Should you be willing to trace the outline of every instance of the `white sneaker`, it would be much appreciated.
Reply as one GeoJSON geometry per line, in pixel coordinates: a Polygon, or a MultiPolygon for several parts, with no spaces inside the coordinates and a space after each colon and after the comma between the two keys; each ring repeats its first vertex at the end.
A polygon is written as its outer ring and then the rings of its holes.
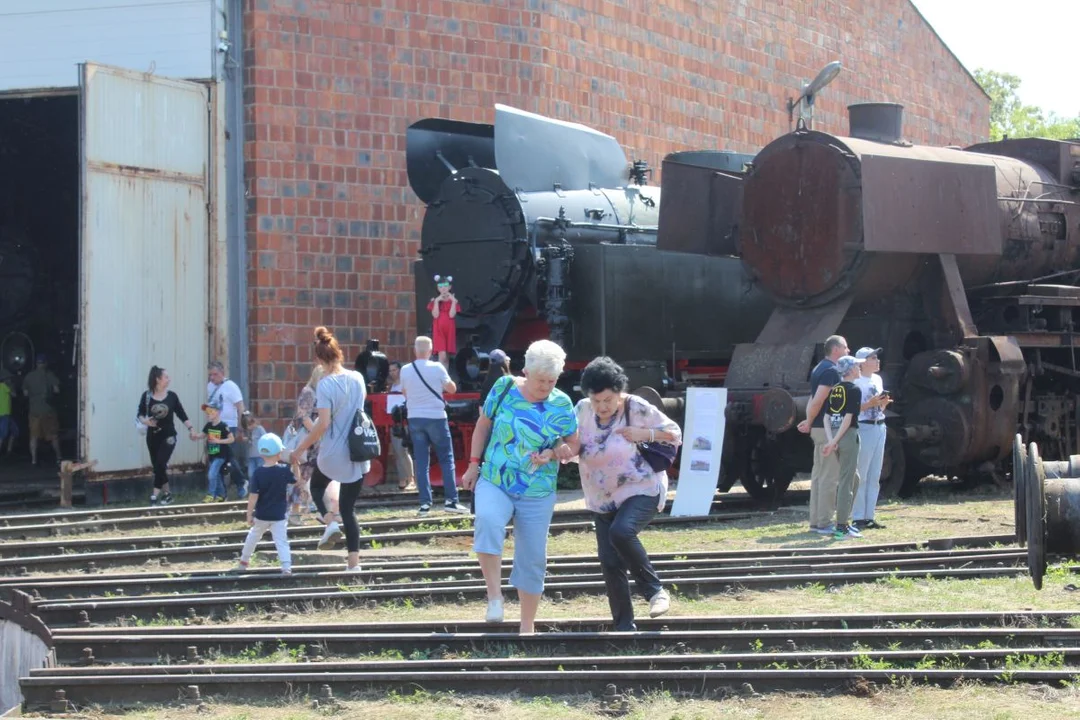
{"type": "Polygon", "coordinates": [[[649,614],[652,619],[658,617],[668,612],[670,605],[670,597],[666,590],[662,589],[649,600],[649,614]]]}
{"type": "Polygon", "coordinates": [[[471,512],[469,507],[456,502],[448,502],[443,506],[447,512],[462,514],[470,514],[471,512]]]}
{"type": "Polygon", "coordinates": [[[333,521],[327,525],[318,545],[318,550],[325,550],[332,549],[341,538],[342,535],[338,521],[333,521]]]}
{"type": "Polygon", "coordinates": [[[352,574],[358,574],[362,572],[361,566],[359,564],[352,567],[346,567],[346,572],[352,574]]]}
{"type": "Polygon", "coordinates": [[[491,623],[499,623],[503,622],[504,616],[503,597],[488,600],[485,621],[491,623]]]}

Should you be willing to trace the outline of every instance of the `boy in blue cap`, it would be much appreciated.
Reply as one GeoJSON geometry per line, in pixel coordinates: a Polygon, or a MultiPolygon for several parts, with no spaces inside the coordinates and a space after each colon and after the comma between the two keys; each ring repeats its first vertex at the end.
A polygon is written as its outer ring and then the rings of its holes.
{"type": "Polygon", "coordinates": [[[247,512],[247,521],[251,529],[246,539],[236,571],[246,570],[255,547],[269,528],[275,543],[282,569],[282,575],[291,575],[291,558],[287,535],[287,502],[288,486],[296,481],[288,466],[279,462],[284,449],[282,440],[276,434],[266,433],[260,438],[257,449],[263,463],[250,478],[247,512]]]}

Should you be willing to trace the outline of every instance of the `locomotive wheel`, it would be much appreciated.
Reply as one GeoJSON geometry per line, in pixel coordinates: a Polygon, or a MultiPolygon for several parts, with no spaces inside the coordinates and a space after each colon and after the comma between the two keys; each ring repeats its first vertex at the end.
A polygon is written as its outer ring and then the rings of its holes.
{"type": "Polygon", "coordinates": [[[1017,434],[1014,439],[1012,461],[1012,477],[1014,496],[1014,514],[1015,536],[1018,544],[1022,547],[1027,543],[1027,499],[1026,495],[1028,478],[1027,471],[1027,451],[1023,444],[1021,435],[1017,434]]]}
{"type": "Polygon", "coordinates": [[[755,500],[772,503],[777,501],[783,496],[793,479],[795,472],[782,460],[789,448],[784,448],[780,442],[762,437],[751,445],[748,454],[746,468],[741,481],[744,488],[755,500]]]}
{"type": "Polygon", "coordinates": [[[907,485],[906,469],[907,465],[903,443],[898,434],[893,429],[887,429],[883,463],[881,473],[879,499],[891,499],[899,496],[907,485]]]}
{"type": "Polygon", "coordinates": [[[1045,496],[1044,492],[1045,478],[1036,443],[1030,443],[1027,457],[1025,478],[1026,500],[1027,561],[1035,588],[1041,591],[1047,564],[1046,552],[1045,513],[1045,496]]]}

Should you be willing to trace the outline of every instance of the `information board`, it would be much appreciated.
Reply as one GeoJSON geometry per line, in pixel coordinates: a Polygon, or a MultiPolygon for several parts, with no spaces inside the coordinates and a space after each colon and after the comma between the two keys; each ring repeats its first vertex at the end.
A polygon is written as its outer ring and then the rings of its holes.
{"type": "Polygon", "coordinates": [[[727,392],[725,388],[702,388],[692,387],[687,390],[686,409],[678,484],[671,512],[671,516],[699,516],[709,514],[714,497],[719,476],[725,428],[725,415],[727,392]]]}

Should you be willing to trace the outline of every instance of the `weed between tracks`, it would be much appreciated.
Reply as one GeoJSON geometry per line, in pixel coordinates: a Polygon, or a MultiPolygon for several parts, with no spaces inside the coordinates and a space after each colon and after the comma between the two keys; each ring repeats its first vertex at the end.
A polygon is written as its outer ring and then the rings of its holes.
{"type": "MultiPolygon", "coordinates": [[[[872,715],[902,716],[907,720],[1059,720],[1080,718],[1080,691],[1075,687],[1061,689],[1021,686],[987,686],[962,682],[947,690],[918,686],[870,687],[858,695],[827,689],[821,693],[779,693],[754,697],[735,696],[721,701],[693,699],[669,691],[630,696],[627,720],[748,720],[752,719],[815,720],[872,715]]],[[[177,706],[142,707],[123,712],[89,708],[77,716],[90,720],[122,719],[131,720],[316,720],[329,717],[344,720],[477,720],[496,717],[506,720],[590,720],[602,716],[600,699],[586,694],[531,698],[515,694],[484,696],[419,691],[413,694],[359,694],[344,698],[335,706],[314,709],[306,698],[295,698],[288,702],[238,702],[225,698],[210,698],[201,708],[177,706]]],[[[33,713],[26,717],[44,717],[33,713]]]]}

